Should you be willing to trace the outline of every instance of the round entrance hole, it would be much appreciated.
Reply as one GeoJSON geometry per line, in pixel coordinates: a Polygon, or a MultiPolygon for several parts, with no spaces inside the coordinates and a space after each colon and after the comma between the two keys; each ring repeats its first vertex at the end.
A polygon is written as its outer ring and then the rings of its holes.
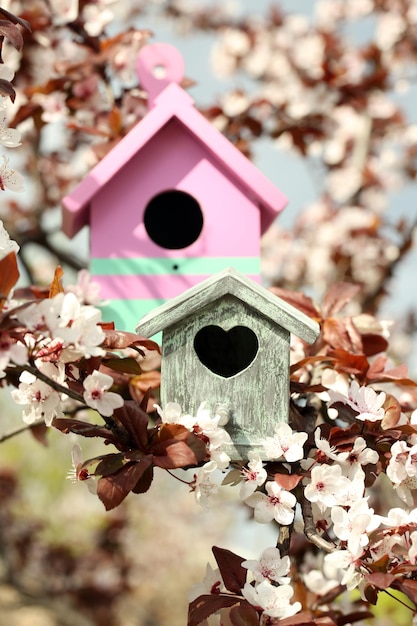
{"type": "Polygon", "coordinates": [[[154,196],[145,208],[144,221],[145,228],[151,240],[161,247],[168,249],[181,249],[193,244],[198,238],[203,228],[203,215],[199,204],[194,197],[185,192],[176,190],[168,190],[154,196]]]}

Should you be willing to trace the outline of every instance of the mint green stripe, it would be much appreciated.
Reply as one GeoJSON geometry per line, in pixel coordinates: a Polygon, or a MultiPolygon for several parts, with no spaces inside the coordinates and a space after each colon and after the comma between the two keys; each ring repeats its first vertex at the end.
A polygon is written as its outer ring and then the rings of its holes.
{"type": "Polygon", "coordinates": [[[185,258],[125,259],[117,258],[105,259],[95,258],[91,259],[91,273],[95,275],[102,275],[106,276],[115,275],[203,275],[209,275],[214,274],[228,267],[232,267],[245,274],[259,274],[260,270],[260,261],[259,257],[222,257],[218,258],[185,258]]]}
{"type": "MultiPolygon", "coordinates": [[[[114,322],[116,330],[135,332],[135,329],[142,317],[165,302],[163,299],[155,299],[141,300],[137,299],[129,300],[125,300],[111,299],[108,304],[100,306],[103,321],[110,322],[114,322]]],[[[153,338],[160,343],[161,333],[153,338]]]]}

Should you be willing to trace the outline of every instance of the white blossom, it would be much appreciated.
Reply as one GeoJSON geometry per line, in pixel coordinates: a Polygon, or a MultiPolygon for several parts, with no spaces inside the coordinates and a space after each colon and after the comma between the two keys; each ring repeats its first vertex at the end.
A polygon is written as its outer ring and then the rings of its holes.
{"type": "Polygon", "coordinates": [[[120,408],[124,404],[124,400],[119,394],[109,391],[114,382],[112,377],[95,369],[92,374],[88,375],[83,382],[84,391],[83,395],[85,403],[90,407],[96,410],[101,414],[105,416],[111,416],[116,408],[120,408]]]}
{"type": "Polygon", "coordinates": [[[7,117],[4,111],[0,109],[0,144],[8,148],[12,148],[21,145],[21,137],[20,133],[17,129],[9,128],[7,122],[7,117]]]}
{"type": "Polygon", "coordinates": [[[290,600],[294,593],[293,588],[289,585],[274,586],[267,580],[265,580],[254,588],[250,583],[246,583],[242,591],[243,596],[255,607],[260,607],[267,616],[278,618],[283,618],[290,617],[300,611],[302,607],[300,601],[290,605],[290,600]]]}
{"type": "Polygon", "coordinates": [[[264,580],[269,580],[279,584],[288,584],[291,580],[286,576],[290,570],[290,561],[289,556],[282,557],[278,548],[274,547],[271,547],[264,550],[259,560],[248,560],[242,562],[242,566],[250,571],[254,574],[256,583],[260,583],[264,580]]]}
{"type": "Polygon", "coordinates": [[[27,346],[20,342],[12,341],[9,335],[5,332],[0,333],[0,378],[5,377],[5,370],[9,365],[11,363],[22,365],[27,362],[28,352],[27,346]]]}
{"type": "Polygon", "coordinates": [[[88,489],[91,493],[96,494],[98,485],[94,476],[88,473],[88,471],[82,468],[83,462],[83,458],[81,446],[79,444],[75,444],[72,449],[71,453],[72,461],[72,469],[68,471],[67,475],[67,479],[71,480],[73,483],[82,482],[86,482],[88,489]]]}
{"type": "Polygon", "coordinates": [[[385,472],[393,484],[398,484],[406,479],[408,475],[406,463],[408,462],[410,448],[405,441],[400,440],[395,442],[391,447],[391,457],[385,472]]]}
{"type": "Polygon", "coordinates": [[[0,219],[0,260],[6,256],[11,252],[18,253],[19,249],[19,245],[13,240],[11,240],[9,234],[4,227],[3,223],[0,219]]]}
{"type": "Polygon", "coordinates": [[[333,523],[333,530],[336,536],[341,540],[347,542],[348,549],[354,553],[358,553],[360,545],[362,548],[369,543],[369,538],[367,533],[371,532],[377,528],[380,522],[374,515],[374,509],[368,507],[367,498],[363,498],[352,505],[347,511],[345,507],[340,506],[336,506],[331,509],[331,516],[333,523]]]}
{"type": "Polygon", "coordinates": [[[20,173],[13,169],[9,169],[9,160],[7,156],[2,155],[3,163],[0,167],[0,190],[5,191],[6,189],[17,192],[24,192],[24,177],[20,173]]]}
{"type": "Polygon", "coordinates": [[[356,552],[352,552],[348,549],[344,550],[337,550],[325,556],[325,562],[330,565],[342,571],[342,575],[341,584],[346,586],[349,591],[356,588],[359,584],[362,578],[360,573],[357,569],[359,559],[363,552],[363,550],[360,546],[356,552]]]}
{"type": "MultiPolygon", "coordinates": [[[[25,371],[19,377],[20,383],[18,389],[12,390],[12,396],[16,403],[24,406],[22,414],[23,421],[28,424],[32,424],[39,419],[43,418],[47,426],[51,426],[52,420],[56,417],[63,417],[63,413],[61,409],[62,401],[66,396],[60,393],[47,383],[39,379],[32,373],[25,371]]],[[[65,387],[65,373],[63,364],[56,365],[50,362],[37,361],[36,365],[41,372],[52,380],[65,387]]]]}
{"type": "Polygon", "coordinates": [[[256,491],[257,487],[263,485],[267,478],[267,473],[263,466],[261,457],[256,453],[252,451],[248,451],[248,457],[249,461],[246,468],[244,467],[241,473],[244,481],[240,489],[240,498],[244,500],[256,491]]]}
{"type": "Polygon", "coordinates": [[[195,497],[197,502],[203,506],[208,507],[209,499],[218,492],[219,485],[213,480],[214,474],[218,468],[216,463],[213,461],[209,461],[200,468],[195,478],[195,497]]]}
{"type": "Polygon", "coordinates": [[[413,565],[417,565],[417,531],[415,531],[410,534],[410,544],[411,544],[408,551],[408,558],[409,562],[413,565]]]}
{"type": "Polygon", "coordinates": [[[350,479],[354,474],[358,466],[370,464],[376,464],[379,458],[378,452],[367,447],[366,442],[362,437],[358,437],[355,441],[352,450],[349,452],[343,452],[337,455],[337,461],[347,468],[347,475],[350,479]]]}
{"type": "Polygon", "coordinates": [[[87,269],[83,269],[78,272],[76,284],[67,286],[66,290],[75,294],[80,302],[83,304],[96,306],[102,301],[99,294],[101,287],[98,282],[92,280],[90,274],[87,269]]]}
{"type": "Polygon", "coordinates": [[[213,569],[210,564],[207,564],[205,576],[202,582],[197,584],[193,585],[188,594],[188,602],[192,603],[191,602],[197,598],[202,595],[208,595],[220,590],[223,584],[222,578],[219,569],[213,569]]]}
{"type": "Polygon", "coordinates": [[[367,420],[373,422],[378,421],[383,419],[385,413],[383,407],[387,395],[383,392],[378,393],[370,387],[366,386],[360,386],[356,380],[352,380],[347,397],[340,393],[329,390],[330,402],[330,406],[338,402],[346,404],[357,412],[356,419],[363,421],[367,420]]]}
{"type": "Polygon", "coordinates": [[[288,525],[292,523],[294,519],[294,508],[296,504],[296,497],[290,492],[282,488],[274,481],[268,481],[265,486],[267,493],[255,492],[245,500],[245,503],[254,508],[254,514],[255,520],[261,523],[267,523],[275,519],[279,524],[288,525]]]}
{"type": "Polygon", "coordinates": [[[305,497],[312,502],[316,502],[320,509],[323,510],[327,507],[331,507],[339,504],[343,504],[346,493],[350,485],[350,481],[346,477],[342,475],[342,468],[338,465],[332,465],[322,464],[312,468],[311,473],[311,482],[305,488],[305,497]]]}
{"type": "Polygon", "coordinates": [[[52,339],[61,340],[63,349],[60,360],[67,362],[73,361],[83,356],[87,358],[94,356],[102,356],[106,353],[99,345],[104,341],[105,335],[99,324],[101,320],[101,311],[93,306],[81,304],[74,293],[60,293],[53,297],[42,300],[19,312],[17,318],[32,331],[41,331],[52,339]]]}
{"type": "Polygon", "coordinates": [[[294,462],[302,459],[304,455],[303,445],[308,437],[307,433],[301,432],[294,432],[288,424],[284,422],[280,422],[275,428],[275,433],[273,437],[267,437],[264,441],[264,447],[266,455],[270,460],[283,458],[284,457],[287,462],[294,462]]]}
{"type": "Polygon", "coordinates": [[[320,596],[325,595],[331,590],[335,587],[339,585],[339,581],[334,578],[329,579],[325,577],[323,572],[319,570],[315,569],[303,574],[303,580],[307,588],[314,593],[320,596]]]}

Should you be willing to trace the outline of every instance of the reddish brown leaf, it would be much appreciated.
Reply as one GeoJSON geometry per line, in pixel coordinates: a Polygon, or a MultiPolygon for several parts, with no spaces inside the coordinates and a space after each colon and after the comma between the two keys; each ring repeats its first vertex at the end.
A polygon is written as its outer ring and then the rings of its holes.
{"type": "Polygon", "coordinates": [[[397,425],[400,420],[401,416],[401,407],[399,402],[394,396],[390,394],[386,394],[386,398],[383,406],[385,413],[381,423],[382,428],[385,430],[393,428],[397,425]]]}
{"type": "Polygon", "coordinates": [[[25,94],[30,97],[36,94],[49,95],[56,91],[62,91],[64,88],[66,83],[68,83],[68,76],[61,76],[59,77],[53,78],[44,83],[40,85],[36,85],[30,86],[25,89],[25,94]]]}
{"type": "Polygon", "coordinates": [[[0,95],[4,97],[10,97],[11,101],[14,102],[15,100],[16,94],[12,84],[8,81],[2,78],[0,80],[0,95]]]}
{"type": "Polygon", "coordinates": [[[223,608],[231,607],[240,603],[240,599],[235,597],[218,594],[213,594],[209,595],[204,595],[200,596],[190,603],[189,608],[187,626],[197,626],[207,619],[211,615],[216,613],[223,608]]]}
{"type": "Polygon", "coordinates": [[[40,443],[44,446],[47,447],[48,445],[48,441],[47,434],[49,430],[45,423],[41,423],[43,424],[37,424],[33,425],[30,427],[30,431],[34,438],[40,443]]]}
{"type": "Polygon", "coordinates": [[[396,580],[395,576],[387,573],[379,572],[374,572],[366,575],[366,579],[370,584],[376,588],[381,590],[385,590],[392,585],[392,583],[396,580]]]}
{"type": "Polygon", "coordinates": [[[385,371],[385,369],[388,359],[385,355],[379,355],[370,366],[366,374],[368,379],[374,382],[396,382],[400,384],[416,386],[417,383],[409,378],[409,374],[407,366],[403,364],[385,371]]]}
{"type": "Polygon", "coordinates": [[[192,451],[194,455],[197,460],[197,463],[201,463],[203,461],[207,460],[207,448],[205,443],[198,437],[191,433],[190,434],[187,440],[187,445],[192,451]]]}
{"type": "Polygon", "coordinates": [[[312,299],[300,292],[296,292],[288,291],[284,289],[277,287],[270,287],[269,290],[275,295],[301,311],[307,315],[307,316],[317,320],[321,320],[321,315],[316,308],[313,303],[312,299]]]}
{"type": "Polygon", "coordinates": [[[77,419],[67,418],[55,418],[52,423],[53,426],[62,432],[66,433],[71,432],[86,437],[100,437],[106,440],[117,444],[118,440],[115,434],[110,430],[103,426],[88,423],[77,419]]]}
{"type": "Polygon", "coordinates": [[[322,307],[322,311],[323,319],[335,315],[342,310],[347,303],[360,292],[361,288],[359,285],[344,282],[340,282],[331,286],[325,296],[322,307]]]}
{"type": "Polygon", "coordinates": [[[123,501],[130,491],[135,487],[142,476],[151,463],[151,460],[148,456],[139,462],[135,462],[129,463],[117,472],[100,478],[97,485],[97,494],[104,505],[106,510],[110,510],[116,507],[123,501]]]}
{"type": "Polygon", "coordinates": [[[115,410],[113,416],[117,420],[123,425],[129,436],[137,449],[145,450],[148,444],[148,429],[149,417],[137,404],[131,401],[126,401],[122,407],[115,410]]]}
{"type": "Polygon", "coordinates": [[[353,352],[357,353],[362,351],[362,342],[359,334],[352,324],[348,324],[349,320],[342,320],[330,317],[323,322],[322,331],[324,340],[330,346],[335,349],[342,349],[349,352],[353,352]]]}
{"type": "Polygon", "coordinates": [[[190,435],[190,431],[184,426],[180,424],[171,424],[163,423],[160,428],[157,435],[157,442],[180,441],[186,441],[190,435]]]}
{"type": "Polygon", "coordinates": [[[9,40],[12,45],[19,51],[21,51],[23,47],[23,37],[20,28],[16,25],[7,20],[0,19],[0,36],[2,36],[9,40]]]}
{"type": "MultiPolygon", "coordinates": [[[[180,462],[182,468],[185,462],[188,458],[187,465],[191,464],[194,465],[206,459],[207,453],[206,444],[199,438],[183,426],[178,424],[163,424],[159,429],[156,435],[152,440],[152,445],[151,450],[154,455],[176,457],[177,462],[180,462]],[[186,443],[187,449],[170,447],[180,442],[186,443]],[[181,460],[180,456],[187,455],[181,460]]],[[[165,467],[167,462],[174,462],[173,458],[169,461],[162,461],[165,467]]]]}
{"type": "Polygon", "coordinates": [[[402,579],[398,579],[390,586],[397,589],[402,592],[417,606],[417,581],[411,579],[406,578],[402,579]]]}
{"type": "Polygon", "coordinates": [[[123,128],[123,118],[120,110],[118,107],[114,106],[110,112],[108,118],[109,125],[112,136],[119,136],[123,128]]]}
{"type": "Polygon", "coordinates": [[[160,353],[160,346],[155,342],[134,333],[109,329],[104,328],[105,339],[102,345],[104,348],[113,349],[122,349],[134,346],[143,348],[152,351],[156,351],[160,353]]]}
{"type": "Polygon", "coordinates": [[[254,607],[247,603],[242,602],[240,605],[234,606],[230,609],[229,616],[230,620],[233,626],[259,626],[259,617],[257,612],[254,607]]]}
{"type": "Polygon", "coordinates": [[[245,559],[228,550],[219,547],[213,546],[212,550],[221,574],[225,586],[227,590],[233,593],[240,594],[245,584],[247,576],[247,570],[240,565],[245,559]]]}
{"type": "Polygon", "coordinates": [[[110,474],[114,474],[123,467],[124,463],[124,453],[113,453],[106,455],[101,459],[96,468],[94,474],[97,476],[106,476],[110,474]]]}
{"type": "Polygon", "coordinates": [[[344,626],[345,624],[349,624],[364,620],[368,620],[375,617],[371,611],[360,610],[348,614],[339,616],[336,618],[336,622],[337,626],[344,626]]]}
{"type": "Polygon", "coordinates": [[[8,20],[14,24],[19,24],[29,31],[30,33],[31,31],[31,27],[30,23],[26,20],[18,16],[17,16],[3,8],[0,7],[0,14],[1,14],[8,20]]]}
{"type": "Polygon", "coordinates": [[[388,341],[381,335],[369,333],[360,335],[362,339],[363,353],[367,356],[372,356],[380,353],[385,351],[388,347],[388,341]]]}
{"type": "Polygon", "coordinates": [[[19,277],[19,273],[16,255],[14,252],[9,252],[4,258],[0,260],[0,308],[2,308],[6,300],[19,277]]]}
{"type": "Polygon", "coordinates": [[[10,126],[14,128],[24,121],[32,117],[38,127],[42,124],[47,124],[40,119],[43,112],[42,108],[39,104],[31,102],[26,102],[25,104],[21,105],[15,115],[10,122],[10,126]]]}
{"type": "Polygon", "coordinates": [[[2,306],[11,291],[19,279],[19,270],[17,266],[17,260],[15,252],[10,252],[0,260],[0,301],[2,306]]]}
{"type": "Polygon", "coordinates": [[[303,612],[295,614],[294,616],[279,620],[279,626],[314,626],[316,623],[311,612],[307,611],[303,611],[303,612]]]}
{"type": "Polygon", "coordinates": [[[197,465],[199,461],[193,449],[192,449],[183,441],[176,441],[173,443],[162,443],[152,446],[153,461],[154,465],[166,469],[175,469],[185,467],[192,465],[197,465]]]}
{"type": "Polygon", "coordinates": [[[355,355],[343,349],[335,349],[328,354],[335,359],[334,364],[334,368],[339,371],[342,371],[347,373],[356,374],[364,376],[369,368],[369,363],[365,355],[360,355],[362,354],[355,355]]]}
{"type": "Polygon", "coordinates": [[[145,471],[132,490],[133,493],[138,494],[147,492],[151,485],[153,480],[153,467],[151,464],[145,471]]]}
{"type": "Polygon", "coordinates": [[[160,387],[161,375],[159,371],[152,370],[148,372],[144,372],[139,375],[133,377],[129,382],[129,388],[134,398],[138,400],[142,400],[143,395],[149,391],[157,389],[160,387]]]}
{"type": "Polygon", "coordinates": [[[274,481],[280,485],[284,490],[290,491],[296,487],[302,479],[302,476],[294,474],[292,475],[276,473],[274,476],[274,481]]]}
{"type": "Polygon", "coordinates": [[[61,267],[59,265],[55,270],[54,277],[49,290],[49,298],[52,298],[58,294],[64,292],[64,289],[61,280],[63,275],[63,271],[61,267]]]}
{"type": "Polygon", "coordinates": [[[110,330],[115,330],[115,325],[114,321],[109,321],[111,322],[106,321],[106,322],[103,321],[99,323],[100,327],[105,331],[110,330]]]}
{"type": "Polygon", "coordinates": [[[135,359],[131,357],[127,358],[118,358],[114,357],[114,358],[103,359],[103,364],[107,367],[111,369],[116,371],[133,375],[137,375],[141,374],[141,369],[139,365],[135,359]]]}
{"type": "Polygon", "coordinates": [[[303,367],[311,364],[323,362],[321,363],[327,363],[331,364],[337,361],[336,357],[331,357],[327,355],[317,355],[315,356],[307,357],[291,365],[290,369],[290,373],[292,374],[303,367]]]}

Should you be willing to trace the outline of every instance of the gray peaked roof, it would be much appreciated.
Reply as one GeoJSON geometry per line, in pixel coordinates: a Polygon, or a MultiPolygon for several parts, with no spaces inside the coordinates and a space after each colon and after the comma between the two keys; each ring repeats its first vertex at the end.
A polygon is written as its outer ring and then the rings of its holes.
{"type": "Polygon", "coordinates": [[[232,268],[227,268],[195,286],[178,296],[170,300],[143,317],[136,328],[136,332],[144,336],[151,337],[157,333],[196,313],[205,306],[228,294],[232,295],[274,323],[284,328],[310,344],[314,342],[319,335],[320,327],[316,322],[297,309],[242,274],[232,268]]]}

